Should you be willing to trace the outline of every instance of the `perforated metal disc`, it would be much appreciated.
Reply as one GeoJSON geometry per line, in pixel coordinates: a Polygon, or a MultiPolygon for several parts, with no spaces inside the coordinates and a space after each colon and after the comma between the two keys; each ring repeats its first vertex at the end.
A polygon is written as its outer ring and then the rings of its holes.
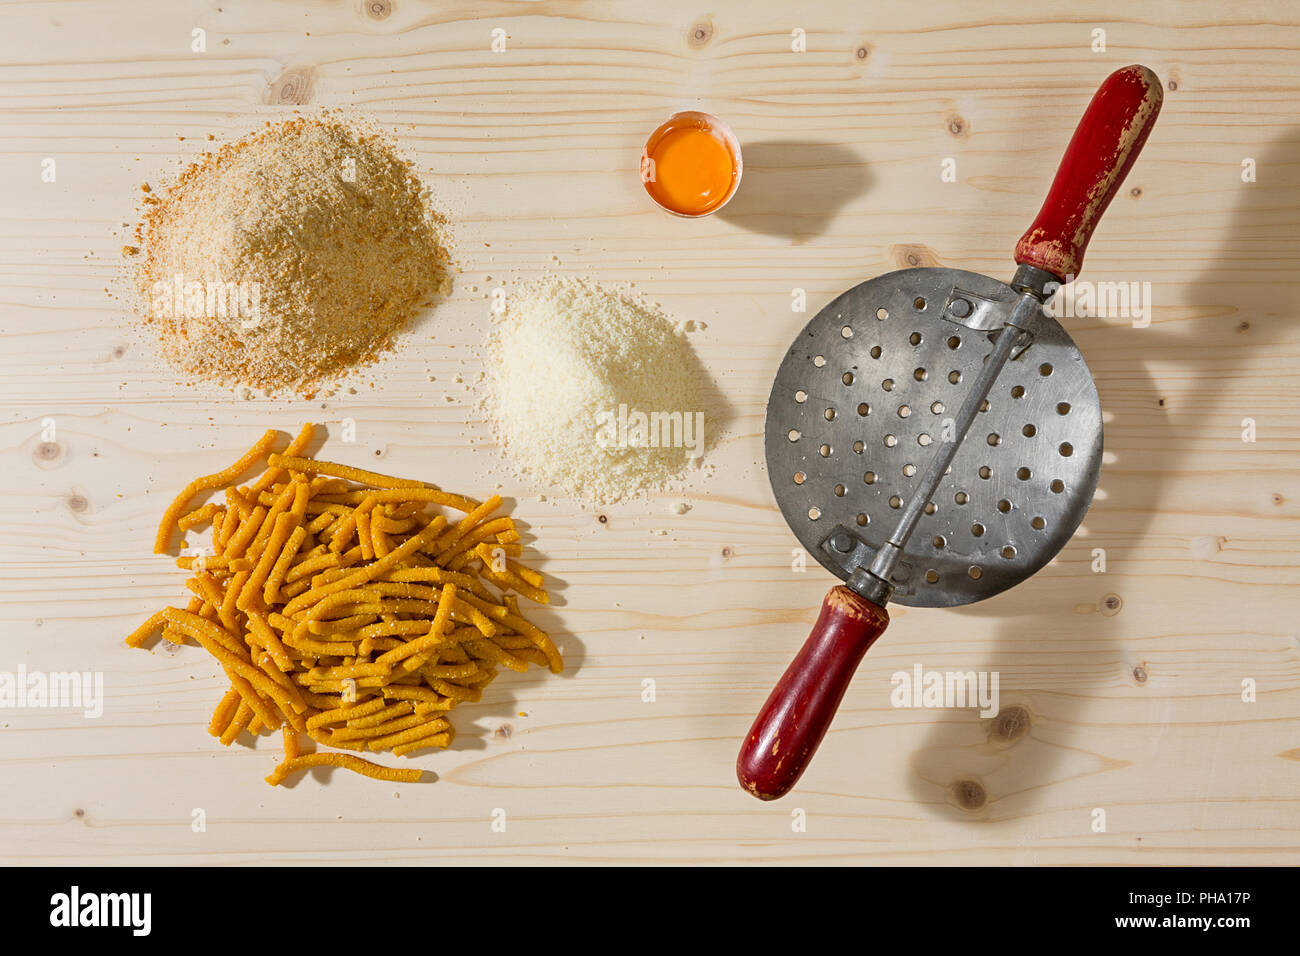
{"type": "MultiPolygon", "coordinates": [[[[939,441],[954,440],[952,422],[1018,295],[1009,286],[985,276],[958,269],[905,269],[864,282],[835,299],[804,327],[782,361],[768,403],[765,433],[766,465],[778,505],[802,545],[841,579],[850,573],[828,541],[838,526],[851,531],[861,543],[875,550],[890,533],[939,441]]],[[[1019,583],[1047,563],[1072,536],[1091,502],[1100,470],[1103,439],[1099,398],[1086,362],[1062,326],[1045,314],[1031,342],[1008,361],[908,543],[895,576],[894,602],[916,606],[955,606],[981,600],[1019,583]]]]}

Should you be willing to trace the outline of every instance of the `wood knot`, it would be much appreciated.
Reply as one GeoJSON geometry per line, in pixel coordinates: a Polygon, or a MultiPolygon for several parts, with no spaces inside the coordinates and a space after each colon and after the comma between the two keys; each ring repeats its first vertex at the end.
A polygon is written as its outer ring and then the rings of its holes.
{"type": "Polygon", "coordinates": [[[1148,673],[1146,668],[1142,663],[1133,667],[1133,676],[1135,681],[1139,684],[1144,684],[1148,679],[1148,673]]]}
{"type": "Polygon", "coordinates": [[[391,0],[362,0],[362,9],[365,15],[370,18],[377,21],[386,19],[392,14],[393,6],[391,0]]]}
{"type": "Polygon", "coordinates": [[[951,135],[959,137],[967,132],[967,124],[961,116],[952,113],[947,119],[947,129],[951,135]]]}
{"type": "Polygon", "coordinates": [[[513,733],[512,725],[508,723],[503,723],[493,731],[493,737],[499,739],[507,739],[511,737],[513,733]]]}
{"type": "Polygon", "coordinates": [[[1251,323],[1247,320],[1244,320],[1236,325],[1236,331],[1243,333],[1249,331],[1251,327],[1251,323]]]}
{"type": "Polygon", "coordinates": [[[714,35],[714,26],[711,21],[706,18],[695,22],[689,28],[687,32],[687,42],[690,47],[697,49],[702,48],[708,44],[714,35]]]}
{"type": "Polygon", "coordinates": [[[1105,616],[1113,616],[1118,613],[1123,608],[1123,602],[1119,595],[1112,593],[1104,596],[1100,603],[1100,611],[1105,616]]]}
{"type": "Polygon", "coordinates": [[[84,819],[86,815],[86,811],[82,808],[75,808],[74,811],[74,815],[75,817],[84,819]]]}
{"type": "Polygon", "coordinates": [[[904,244],[891,247],[891,257],[899,268],[933,267],[938,265],[937,256],[923,244],[904,244]]]}
{"type": "Polygon", "coordinates": [[[32,457],[38,465],[45,465],[57,463],[63,457],[63,447],[57,442],[42,442],[36,446],[32,457]]]}
{"type": "Polygon", "coordinates": [[[114,359],[120,359],[125,356],[127,349],[125,345],[118,345],[113,348],[111,354],[114,359]]]}
{"type": "Polygon", "coordinates": [[[1004,708],[999,712],[994,721],[992,731],[994,737],[1007,742],[1015,741],[1026,734],[1030,726],[1031,721],[1029,712],[1022,706],[1017,705],[1004,708]]]}
{"type": "Polygon", "coordinates": [[[1135,199],[1140,197],[1142,194],[1142,190],[1140,186],[1135,186],[1130,189],[1130,196],[1135,199]]]}
{"type": "Polygon", "coordinates": [[[314,99],[317,74],[315,68],[309,66],[289,67],[272,82],[269,89],[268,99],[271,104],[297,105],[306,105],[314,99]]]}
{"type": "Polygon", "coordinates": [[[951,791],[955,800],[960,807],[967,810],[977,810],[983,807],[987,802],[987,795],[983,786],[975,780],[958,780],[951,785],[951,791]]]}
{"type": "Polygon", "coordinates": [[[598,522],[602,524],[608,524],[608,516],[602,513],[597,516],[598,522]]]}
{"type": "Polygon", "coordinates": [[[67,506],[73,513],[83,513],[89,508],[89,502],[85,497],[80,495],[71,495],[66,502],[67,506]]]}
{"type": "Polygon", "coordinates": [[[1179,84],[1176,77],[1170,77],[1167,83],[1167,89],[1172,92],[1178,90],[1179,84]]]}
{"type": "Polygon", "coordinates": [[[733,556],[734,552],[731,546],[724,546],[721,550],[721,556],[724,561],[730,560],[733,556]]]}
{"type": "Polygon", "coordinates": [[[865,45],[860,45],[855,51],[855,58],[860,61],[866,60],[869,56],[871,51],[869,47],[865,45]]]}

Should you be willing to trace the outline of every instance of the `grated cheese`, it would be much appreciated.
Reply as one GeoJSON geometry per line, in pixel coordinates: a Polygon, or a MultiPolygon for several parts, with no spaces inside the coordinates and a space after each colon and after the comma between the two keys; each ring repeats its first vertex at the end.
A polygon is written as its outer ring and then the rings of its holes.
{"type": "Polygon", "coordinates": [[[540,483],[593,503],[608,503],[678,486],[705,449],[709,423],[701,402],[701,370],[683,334],[663,314],[639,302],[586,281],[548,277],[536,281],[511,294],[488,339],[489,373],[484,402],[497,440],[521,471],[540,483]],[[645,416],[647,428],[640,428],[638,414],[645,416]]]}

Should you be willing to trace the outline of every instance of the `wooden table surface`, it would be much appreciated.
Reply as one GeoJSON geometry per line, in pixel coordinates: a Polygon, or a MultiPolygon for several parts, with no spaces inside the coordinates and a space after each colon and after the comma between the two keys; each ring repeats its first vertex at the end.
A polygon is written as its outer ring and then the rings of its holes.
{"type": "Polygon", "coordinates": [[[102,717],[49,708],[0,710],[0,860],[12,863],[529,863],[660,862],[1185,864],[1300,863],[1300,386],[1300,10],[1288,3],[790,3],[266,2],[43,2],[6,3],[0,33],[0,236],[4,288],[1,321],[0,671],[99,671],[105,679],[102,717]],[[1122,317],[1065,319],[1094,371],[1105,412],[1106,452],[1100,487],[1083,527],[1054,563],[1010,593],[955,611],[893,608],[893,626],[866,658],[816,762],[793,797],[765,805],[738,789],[732,763],[749,721],[808,630],[831,575],[791,571],[792,538],[773,502],[762,459],[763,405],[781,355],[804,321],[843,289],[893,268],[935,263],[1010,278],[1012,245],[1035,213],[1076,120],[1103,76],[1133,61],[1153,67],[1167,87],[1156,131],[1091,246],[1085,279],[1150,283],[1150,326],[1122,317]],[[120,639],[153,609],[181,598],[183,574],[150,547],[163,506],[189,477],[225,466],[269,426],[290,431],[311,418],[331,432],[322,455],[483,494],[501,482],[558,597],[542,615],[571,663],[565,676],[507,674],[457,715],[456,749],[419,758],[437,782],[399,786],[321,770],[288,788],[267,788],[279,741],[222,749],[204,730],[224,683],[201,650],[133,652],[120,639]],[[273,400],[177,382],[111,296],[139,191],[200,152],[291,110],[346,105],[395,130],[452,220],[460,274],[454,291],[353,394],[273,400]],[[536,490],[501,463],[472,391],[493,288],[548,271],[633,284],[676,318],[705,324],[689,338],[730,405],[711,464],[674,515],[669,495],[597,511],[536,490]],[[745,145],[744,186],[724,213],[698,222],[670,218],[646,202],[635,169],[646,132],[683,107],[725,116],[745,145]],[[892,673],[925,670],[999,672],[1002,714],[891,707],[892,673]],[[793,289],[806,290],[808,313],[792,311],[793,289]]]}

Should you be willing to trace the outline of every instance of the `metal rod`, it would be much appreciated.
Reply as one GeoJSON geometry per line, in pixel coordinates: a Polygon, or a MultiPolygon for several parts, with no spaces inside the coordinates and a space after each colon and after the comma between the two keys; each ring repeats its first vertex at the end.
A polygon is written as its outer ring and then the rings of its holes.
{"type": "Polygon", "coordinates": [[[1024,329],[1031,328],[1043,305],[1040,299],[1028,291],[1020,297],[1006,321],[993,351],[988,357],[979,375],[962,405],[954,422],[955,430],[952,440],[940,443],[941,447],[930,461],[916,489],[908,501],[893,532],[875,555],[869,573],[881,581],[888,583],[924,510],[954,459],[999,374],[1016,346],[1027,338],[1024,329]]]}

